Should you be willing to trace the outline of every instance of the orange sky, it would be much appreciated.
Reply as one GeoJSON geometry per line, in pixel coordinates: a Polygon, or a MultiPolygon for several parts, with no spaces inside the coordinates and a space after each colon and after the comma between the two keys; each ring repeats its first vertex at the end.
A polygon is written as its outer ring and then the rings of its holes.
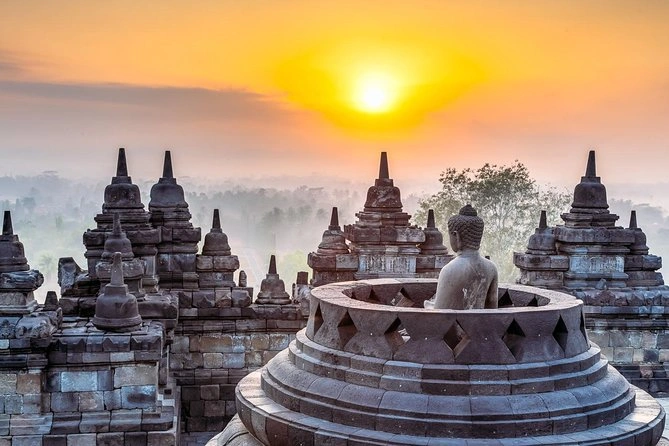
{"type": "Polygon", "coordinates": [[[170,147],[183,161],[176,173],[213,178],[273,174],[295,175],[316,172],[353,179],[374,177],[379,150],[390,152],[392,176],[407,181],[434,179],[447,167],[478,167],[484,162],[507,163],[520,159],[538,179],[572,186],[582,174],[587,148],[597,148],[599,172],[608,182],[663,181],[669,154],[669,3],[662,1],[469,1],[191,1],[32,1],[0,2],[0,149],[7,159],[1,174],[52,169],[73,177],[84,170],[107,177],[116,147],[125,146],[141,167],[133,175],[155,178],[160,172],[160,151],[170,147]],[[381,102],[383,111],[365,111],[365,94],[381,102]]]}

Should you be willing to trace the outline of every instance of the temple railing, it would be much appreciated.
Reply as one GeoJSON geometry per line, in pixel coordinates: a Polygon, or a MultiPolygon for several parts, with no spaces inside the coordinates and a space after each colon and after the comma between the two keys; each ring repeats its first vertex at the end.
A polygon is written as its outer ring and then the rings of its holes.
{"type": "Polygon", "coordinates": [[[445,310],[423,309],[423,302],[433,296],[436,290],[436,281],[428,279],[377,279],[333,284],[315,288],[311,293],[310,315],[306,331],[307,338],[323,346],[353,354],[388,360],[416,362],[426,364],[514,364],[548,362],[561,358],[571,358],[586,352],[590,348],[586,333],[582,302],[566,294],[525,286],[502,284],[499,288],[499,308],[494,310],[445,310]]]}

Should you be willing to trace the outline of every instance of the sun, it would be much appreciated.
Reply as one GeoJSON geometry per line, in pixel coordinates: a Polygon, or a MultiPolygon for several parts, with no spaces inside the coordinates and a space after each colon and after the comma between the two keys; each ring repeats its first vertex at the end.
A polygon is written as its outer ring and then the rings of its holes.
{"type": "Polygon", "coordinates": [[[371,74],[360,77],[354,90],[353,99],[355,108],[363,112],[374,114],[386,113],[392,110],[397,98],[396,87],[394,81],[389,76],[380,74],[371,74]]]}

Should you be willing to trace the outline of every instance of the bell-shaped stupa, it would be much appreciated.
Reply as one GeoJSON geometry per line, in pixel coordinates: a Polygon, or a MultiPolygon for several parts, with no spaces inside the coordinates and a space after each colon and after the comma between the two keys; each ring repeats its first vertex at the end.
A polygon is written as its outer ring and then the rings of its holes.
{"type": "Polygon", "coordinates": [[[262,280],[261,284],[261,288],[257,296],[255,303],[260,304],[275,304],[282,305],[291,303],[290,295],[286,292],[284,283],[277,272],[275,255],[271,255],[268,272],[265,279],[262,280]]]}
{"type": "Polygon", "coordinates": [[[128,287],[124,282],[122,258],[122,254],[119,252],[113,254],[110,283],[105,285],[103,293],[97,298],[94,317],[91,322],[99,329],[105,331],[114,331],[121,332],[134,331],[140,327],[142,320],[138,310],[138,305],[135,296],[128,292],[128,287]]]}

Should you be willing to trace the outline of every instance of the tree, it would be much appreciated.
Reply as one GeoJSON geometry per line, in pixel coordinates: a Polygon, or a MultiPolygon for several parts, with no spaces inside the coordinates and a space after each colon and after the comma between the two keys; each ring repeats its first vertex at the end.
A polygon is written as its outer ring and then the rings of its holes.
{"type": "Polygon", "coordinates": [[[460,208],[468,203],[475,207],[479,216],[485,221],[485,229],[481,247],[481,255],[488,255],[496,263],[501,281],[511,282],[515,280],[517,273],[513,264],[513,251],[524,251],[529,237],[537,226],[541,210],[546,210],[549,223],[558,221],[560,213],[567,211],[572,197],[565,191],[561,191],[553,187],[541,187],[530,176],[528,168],[516,160],[511,166],[487,164],[475,170],[469,168],[459,171],[451,167],[443,172],[439,178],[442,188],[439,192],[420,201],[420,208],[414,218],[420,224],[425,224],[428,209],[434,209],[437,225],[447,238],[447,221],[453,215],[458,213],[460,208]]]}

